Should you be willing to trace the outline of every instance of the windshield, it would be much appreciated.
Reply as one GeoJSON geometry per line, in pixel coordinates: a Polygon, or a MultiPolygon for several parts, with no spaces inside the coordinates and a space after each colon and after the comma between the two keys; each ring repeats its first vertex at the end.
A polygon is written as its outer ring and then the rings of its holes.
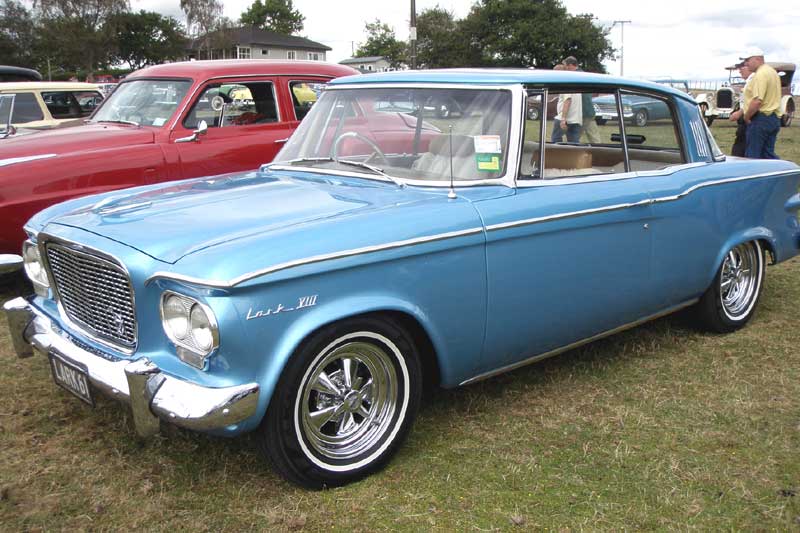
{"type": "Polygon", "coordinates": [[[495,179],[504,176],[508,151],[512,100],[510,91],[493,89],[424,89],[420,88],[386,89],[349,88],[325,91],[275,160],[276,163],[360,172],[381,178],[380,172],[392,178],[432,181],[449,181],[451,176],[457,181],[495,179]],[[363,164],[360,171],[352,162],[369,165],[379,172],[370,171],[363,164]]]}
{"type": "Polygon", "coordinates": [[[191,81],[159,80],[136,80],[120,84],[104,102],[92,118],[93,122],[119,122],[158,127],[165,125],[173,115],[191,85],[191,81]]]}

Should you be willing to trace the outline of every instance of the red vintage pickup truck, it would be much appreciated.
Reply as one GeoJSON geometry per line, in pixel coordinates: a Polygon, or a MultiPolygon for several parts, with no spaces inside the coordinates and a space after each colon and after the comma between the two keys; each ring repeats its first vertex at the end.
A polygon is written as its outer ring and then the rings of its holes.
{"type": "Polygon", "coordinates": [[[18,253],[24,238],[23,224],[36,212],[50,205],[74,197],[150,183],[254,169],[263,163],[270,162],[311,107],[322,85],[334,78],[358,73],[349,67],[310,61],[218,60],[166,64],[142,69],[128,76],[103,103],[83,126],[0,140],[0,253],[18,253]]]}

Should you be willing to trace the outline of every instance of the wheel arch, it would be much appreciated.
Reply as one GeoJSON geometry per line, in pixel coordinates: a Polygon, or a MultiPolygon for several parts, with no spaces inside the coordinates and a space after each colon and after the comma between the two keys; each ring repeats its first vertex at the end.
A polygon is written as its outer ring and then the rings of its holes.
{"type": "Polygon", "coordinates": [[[718,253],[710,271],[707,274],[708,285],[710,285],[729,250],[740,244],[751,241],[758,241],[763,250],[767,251],[775,262],[777,241],[772,231],[762,226],[758,226],[737,232],[724,242],[718,253]]]}
{"type": "Polygon", "coordinates": [[[258,378],[262,393],[257,414],[258,420],[262,419],[268,407],[271,396],[288,362],[303,342],[324,328],[341,321],[362,317],[385,317],[390,319],[407,333],[413,340],[419,353],[425,387],[435,387],[440,383],[444,366],[443,355],[444,349],[443,338],[438,333],[431,319],[419,307],[398,298],[373,295],[369,296],[361,295],[339,300],[311,310],[290,325],[275,343],[272,353],[266,355],[267,361],[258,378]]]}

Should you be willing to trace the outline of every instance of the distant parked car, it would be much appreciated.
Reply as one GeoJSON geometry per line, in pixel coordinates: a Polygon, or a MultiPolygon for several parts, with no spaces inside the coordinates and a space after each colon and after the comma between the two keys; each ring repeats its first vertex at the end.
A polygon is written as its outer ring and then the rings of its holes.
{"type": "MultiPolygon", "coordinates": [[[[226,60],[173,63],[143,69],[126,77],[96,110],[87,123],[69,129],[49,131],[0,141],[0,253],[18,252],[24,238],[23,223],[35,212],[54,203],[78,196],[150,183],[253,169],[271,160],[288,139],[309,107],[295,95],[295,88],[308,84],[325,84],[335,77],[357,73],[352,68],[315,61],[226,60]]],[[[97,95],[96,89],[82,92],[64,87],[61,93],[55,91],[21,92],[18,84],[14,115],[19,117],[20,95],[28,101],[22,112],[31,117],[65,101],[57,94],[69,93],[74,111],[81,105],[94,109],[95,100],[72,97],[76,94],[97,95]]],[[[4,87],[0,92],[15,92],[4,87]]]]}
{"type": "Polygon", "coordinates": [[[15,95],[12,122],[16,128],[45,129],[60,127],[70,124],[79,124],[82,119],[91,115],[104,98],[97,85],[77,82],[16,82],[16,83],[0,83],[0,95],[15,95]]]}
{"type": "MultiPolygon", "coordinates": [[[[742,93],[745,83],[738,74],[737,66],[726,67],[729,73],[729,78],[727,83],[715,91],[693,90],[691,92],[699,106],[708,125],[711,125],[716,118],[726,119],[737,109],[741,106],[742,93]]],[[[792,81],[796,68],[796,64],[783,62],[768,62],[779,74],[781,82],[781,101],[779,114],[781,118],[781,125],[785,127],[791,125],[796,109],[796,104],[791,93],[792,81]]]]}
{"type": "MultiPolygon", "coordinates": [[[[669,118],[670,110],[664,101],[641,96],[624,94],[621,98],[624,120],[640,127],[644,127],[651,121],[669,118]]],[[[593,103],[595,108],[596,122],[601,125],[609,121],[618,120],[618,113],[616,99],[611,95],[593,97],[593,103]]]]}

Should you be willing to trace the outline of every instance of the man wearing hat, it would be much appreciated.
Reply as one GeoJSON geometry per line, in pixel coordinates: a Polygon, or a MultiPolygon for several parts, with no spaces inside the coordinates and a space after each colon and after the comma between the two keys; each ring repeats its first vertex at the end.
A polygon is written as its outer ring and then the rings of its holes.
{"type": "MultiPolygon", "coordinates": [[[[746,125],[743,118],[744,110],[741,106],[730,116],[729,120],[737,123],[737,127],[735,135],[735,139],[732,147],[731,154],[738,157],[744,157],[746,149],[746,125]]],[[[751,78],[752,73],[744,61],[743,61],[734,66],[738,69],[740,76],[745,82],[743,94],[751,78]]]]}
{"type": "Polygon", "coordinates": [[[747,50],[740,58],[753,73],[750,82],[746,84],[744,91],[743,120],[747,125],[745,158],[779,159],[775,152],[775,145],[780,126],[780,120],[779,115],[781,94],[780,79],[776,71],[764,62],[764,52],[760,49],[755,47],[747,50]]]}

